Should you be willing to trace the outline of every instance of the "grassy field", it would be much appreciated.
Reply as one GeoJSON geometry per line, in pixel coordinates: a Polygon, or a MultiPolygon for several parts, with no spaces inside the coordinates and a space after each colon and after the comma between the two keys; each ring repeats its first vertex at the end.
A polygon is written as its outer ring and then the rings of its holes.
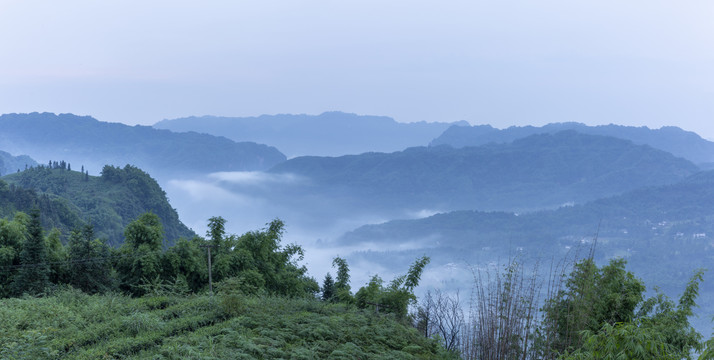
{"type": "Polygon", "coordinates": [[[160,295],[133,298],[117,294],[91,296],[70,288],[64,288],[47,297],[6,299],[0,300],[0,358],[5,359],[335,359],[448,359],[457,357],[443,351],[435,341],[420,336],[416,330],[397,321],[392,316],[311,299],[292,299],[276,297],[248,297],[236,294],[219,295],[212,297],[205,295],[177,296],[160,295]]]}

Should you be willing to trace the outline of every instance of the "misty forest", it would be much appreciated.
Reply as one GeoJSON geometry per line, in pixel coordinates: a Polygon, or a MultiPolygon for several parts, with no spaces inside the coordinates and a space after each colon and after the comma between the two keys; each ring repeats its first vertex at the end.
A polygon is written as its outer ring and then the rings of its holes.
{"type": "Polygon", "coordinates": [[[248,118],[196,117],[163,120],[152,126],[131,126],[68,114],[37,113],[0,115],[0,359],[710,359],[714,359],[712,328],[714,289],[708,269],[714,258],[714,143],[677,127],[658,128],[562,123],[501,129],[463,122],[399,123],[388,117],[329,112],[318,115],[266,115],[248,118]]]}

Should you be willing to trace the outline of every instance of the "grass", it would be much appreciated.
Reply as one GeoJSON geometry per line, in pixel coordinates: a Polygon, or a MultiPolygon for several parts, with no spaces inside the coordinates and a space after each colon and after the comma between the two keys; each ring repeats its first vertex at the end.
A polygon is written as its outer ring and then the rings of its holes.
{"type": "Polygon", "coordinates": [[[43,298],[2,299],[0,306],[0,359],[226,359],[447,359],[456,357],[443,351],[435,341],[421,337],[414,329],[395,320],[392,316],[363,311],[338,304],[327,304],[314,299],[294,299],[275,297],[251,297],[232,295],[211,297],[204,295],[131,298],[120,294],[88,295],[69,287],[43,298]]]}

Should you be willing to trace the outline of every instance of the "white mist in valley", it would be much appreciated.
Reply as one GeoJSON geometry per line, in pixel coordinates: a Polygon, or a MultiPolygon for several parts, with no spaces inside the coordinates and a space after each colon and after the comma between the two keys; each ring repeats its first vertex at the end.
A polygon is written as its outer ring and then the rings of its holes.
{"type": "MultiPolygon", "coordinates": [[[[208,217],[221,216],[226,219],[226,232],[237,235],[262,228],[273,219],[279,218],[286,223],[286,232],[283,238],[283,244],[296,243],[305,248],[305,259],[303,263],[307,265],[310,274],[320,282],[327,272],[336,272],[331,267],[332,259],[337,256],[347,258],[350,263],[353,289],[364,285],[373,275],[378,275],[387,281],[407,270],[409,265],[371,261],[368,257],[352,255],[367,252],[385,252],[424,249],[424,254],[432,242],[417,240],[408,242],[344,244],[335,242],[338,237],[365,224],[379,224],[388,221],[389,217],[357,208],[346,208],[339,200],[323,195],[291,192],[292,185],[309,183],[309,179],[291,175],[254,172],[220,172],[187,179],[172,179],[165,182],[164,187],[173,207],[178,211],[181,220],[201,236],[206,234],[208,217]]],[[[404,211],[406,218],[421,218],[435,212],[428,210],[404,211]]],[[[436,278],[436,274],[428,270],[425,275],[434,284],[444,280],[436,278]]]]}

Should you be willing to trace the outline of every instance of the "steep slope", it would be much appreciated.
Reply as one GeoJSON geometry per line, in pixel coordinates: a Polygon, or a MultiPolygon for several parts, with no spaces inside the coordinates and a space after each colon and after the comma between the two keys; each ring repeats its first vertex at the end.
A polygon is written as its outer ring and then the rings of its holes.
{"type": "Polygon", "coordinates": [[[579,203],[647,186],[661,185],[676,182],[698,171],[697,167],[689,162],[653,148],[610,137],[587,135],[567,131],[554,134],[535,135],[506,144],[494,144],[456,149],[446,146],[413,148],[393,153],[371,153],[333,158],[315,157],[299,157],[277,165],[269,172],[296,175],[309,179],[313,190],[360,199],[368,204],[386,206],[406,206],[447,209],[514,210],[520,211],[559,206],[566,203],[579,203]]]}
{"type": "MultiPolygon", "coordinates": [[[[184,118],[160,121],[154,125],[155,128],[176,131],[193,131],[228,137],[235,141],[252,141],[274,145],[290,157],[307,155],[334,156],[349,154],[357,154],[370,151],[388,152],[402,150],[408,147],[425,145],[449,127],[452,123],[399,123],[388,117],[380,116],[363,116],[338,112],[328,112],[318,115],[264,115],[257,117],[217,117],[209,116],[184,118]]],[[[468,124],[461,121],[462,126],[468,124]]]]}
{"type": "Polygon", "coordinates": [[[25,189],[14,184],[9,184],[0,178],[0,217],[5,218],[12,218],[18,210],[19,211],[29,214],[32,209],[36,207],[41,210],[41,219],[43,228],[48,229],[56,228],[61,230],[66,237],[70,230],[77,228],[83,225],[83,221],[76,208],[66,199],[46,194],[39,193],[32,189],[25,189]]]}
{"type": "Polygon", "coordinates": [[[673,126],[663,127],[659,129],[650,129],[646,127],[640,127],[613,125],[588,126],[580,123],[569,122],[567,123],[553,123],[540,127],[527,126],[521,127],[511,127],[501,130],[492,127],[488,125],[468,126],[452,126],[430,143],[431,146],[448,145],[455,147],[478,146],[490,143],[504,143],[536,134],[549,133],[554,133],[566,130],[573,130],[585,134],[608,136],[629,140],[636,144],[644,144],[671,153],[676,156],[685,158],[697,164],[714,163],[714,142],[703,139],[695,133],[683,130],[673,126]]]}
{"type": "Polygon", "coordinates": [[[105,123],[87,116],[81,117],[70,114],[33,113],[29,114],[7,114],[0,116],[0,148],[18,153],[28,154],[37,159],[64,159],[78,167],[82,164],[93,173],[97,173],[105,163],[122,166],[129,164],[144,168],[156,176],[163,175],[201,173],[219,171],[262,170],[284,160],[285,156],[273,147],[248,142],[238,143],[222,137],[193,133],[175,133],[144,126],[131,126],[115,123],[105,123]]]}
{"type": "MultiPolygon", "coordinates": [[[[148,211],[155,213],[162,221],[167,245],[173,244],[179,237],[190,238],[196,234],[180,222],[176,212],[169,204],[165,193],[151,177],[140,169],[130,166],[119,168],[104,166],[101,177],[89,176],[80,172],[43,166],[31,168],[22,172],[6,176],[2,178],[13,187],[25,189],[25,193],[35,193],[38,198],[47,199],[46,203],[57,203],[56,207],[62,206],[60,220],[47,225],[63,229],[65,237],[68,231],[87,221],[94,225],[96,235],[101,238],[105,238],[115,247],[123,242],[123,232],[126,225],[148,211]]],[[[15,202],[7,207],[6,217],[12,209],[26,211],[34,205],[32,198],[27,198],[20,203],[15,202]]],[[[42,210],[46,207],[39,203],[42,210]]]]}

